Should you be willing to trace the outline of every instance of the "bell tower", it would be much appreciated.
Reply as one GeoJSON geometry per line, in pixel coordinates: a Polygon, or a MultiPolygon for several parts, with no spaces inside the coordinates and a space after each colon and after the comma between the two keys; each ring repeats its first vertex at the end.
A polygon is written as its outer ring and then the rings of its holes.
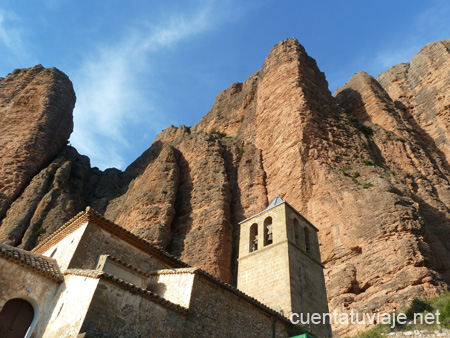
{"type": "MultiPolygon", "coordinates": [[[[328,313],[326,290],[317,234],[318,229],[289,204],[278,195],[265,210],[240,222],[240,233],[237,288],[287,317],[293,313],[304,314],[303,319],[308,314],[319,313],[322,318],[322,313],[328,313]]],[[[321,337],[331,337],[331,330],[330,325],[309,325],[321,337]]]]}

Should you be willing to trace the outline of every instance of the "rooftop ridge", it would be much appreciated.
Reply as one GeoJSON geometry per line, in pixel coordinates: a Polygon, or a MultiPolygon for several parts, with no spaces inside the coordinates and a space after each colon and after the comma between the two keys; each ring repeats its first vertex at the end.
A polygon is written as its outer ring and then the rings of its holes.
{"type": "Polygon", "coordinates": [[[41,253],[50,247],[62,236],[64,236],[74,231],[85,222],[91,221],[101,228],[111,233],[128,242],[138,248],[150,254],[154,254],[160,259],[169,263],[177,265],[181,267],[189,267],[189,265],[163,250],[157,247],[120,226],[107,219],[92,208],[88,206],[85,211],[80,212],[37,246],[32,251],[37,253],[41,253]]]}
{"type": "Polygon", "coordinates": [[[267,207],[263,210],[251,216],[250,216],[243,220],[238,223],[239,224],[243,223],[248,220],[257,216],[265,212],[282,204],[287,202],[282,199],[278,194],[267,207]]]}
{"type": "Polygon", "coordinates": [[[122,260],[111,255],[103,255],[108,257],[107,258],[123,266],[140,274],[146,277],[148,277],[152,274],[149,274],[136,267],[131,264],[127,263],[122,260]]]}
{"type": "Polygon", "coordinates": [[[268,206],[264,211],[270,210],[271,209],[276,206],[285,202],[278,194],[277,195],[268,206]]]}
{"type": "Polygon", "coordinates": [[[188,314],[188,309],[184,307],[177,304],[171,302],[161,297],[153,292],[139,287],[133,284],[116,277],[114,275],[98,270],[72,269],[68,269],[63,275],[72,275],[83,276],[98,279],[106,280],[115,284],[124,289],[129,291],[133,293],[144,297],[156,302],[166,307],[174,310],[184,314],[188,314]]]}
{"type": "MultiPolygon", "coordinates": [[[[60,234],[64,232],[64,230],[68,229],[72,224],[77,225],[81,225],[80,223],[83,221],[88,221],[87,216],[86,218],[87,213],[86,211],[82,211],[78,213],[68,221],[65,223],[54,232],[46,238],[34,248],[30,251],[37,253],[45,248],[49,242],[60,234]]],[[[66,231],[67,235],[77,229],[75,228],[74,227],[73,231],[67,232],[66,231]]]]}
{"type": "Polygon", "coordinates": [[[196,273],[194,272],[200,268],[193,267],[190,267],[188,268],[183,268],[165,269],[161,269],[153,271],[149,273],[149,276],[161,275],[172,274],[194,273],[196,273]]]}

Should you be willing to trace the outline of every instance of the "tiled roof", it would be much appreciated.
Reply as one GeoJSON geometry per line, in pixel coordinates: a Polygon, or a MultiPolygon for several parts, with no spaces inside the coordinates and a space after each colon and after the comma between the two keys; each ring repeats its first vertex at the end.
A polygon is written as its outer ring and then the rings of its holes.
{"type": "Polygon", "coordinates": [[[276,206],[285,202],[279,195],[277,195],[268,206],[265,210],[266,211],[276,206]]]}
{"type": "Polygon", "coordinates": [[[0,257],[3,257],[13,262],[31,270],[41,274],[59,283],[63,281],[63,277],[57,264],[55,260],[51,258],[43,256],[24,250],[20,249],[4,244],[0,244],[0,257]]]}

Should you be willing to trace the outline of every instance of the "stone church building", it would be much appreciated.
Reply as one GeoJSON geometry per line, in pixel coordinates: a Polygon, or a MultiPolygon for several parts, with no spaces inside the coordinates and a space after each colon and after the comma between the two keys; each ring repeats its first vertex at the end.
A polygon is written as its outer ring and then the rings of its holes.
{"type": "MultiPolygon", "coordinates": [[[[238,278],[238,288],[226,284],[198,268],[192,267],[106,219],[88,207],[51,235],[31,252],[0,244],[0,338],[30,337],[269,337],[289,337],[286,329],[291,326],[288,316],[294,312],[316,312],[323,313],[328,311],[324,281],[317,237],[317,229],[286,202],[277,196],[267,209],[241,223],[241,231],[238,278]]],[[[317,325],[312,328],[321,337],[331,336],[330,325],[317,325]]]]}

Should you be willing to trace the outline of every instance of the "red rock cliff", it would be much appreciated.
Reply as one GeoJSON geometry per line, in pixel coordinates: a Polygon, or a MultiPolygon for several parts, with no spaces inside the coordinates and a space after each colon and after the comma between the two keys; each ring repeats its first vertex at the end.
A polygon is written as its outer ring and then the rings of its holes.
{"type": "Polygon", "coordinates": [[[1,97],[0,126],[2,163],[0,167],[1,211],[0,240],[29,249],[86,205],[91,205],[110,219],[188,262],[200,267],[227,282],[234,283],[239,233],[238,221],[262,210],[275,195],[278,185],[281,195],[318,227],[331,311],[391,309],[402,306],[415,295],[432,296],[450,286],[450,212],[449,132],[450,110],[450,40],[432,43],[423,48],[409,63],[395,66],[375,78],[363,73],[356,74],[332,96],[324,75],[296,39],[288,39],[273,47],[262,68],[243,83],[236,83],[220,93],[210,111],[193,127],[171,127],[163,131],[147,151],[124,171],[109,169],[104,172],[90,168],[89,160],[64,144],[71,130],[71,110],[75,101],[69,80],[59,72],[38,67],[14,73],[0,82],[1,97]],[[51,127],[56,113],[62,119],[58,126],[51,127]]]}

